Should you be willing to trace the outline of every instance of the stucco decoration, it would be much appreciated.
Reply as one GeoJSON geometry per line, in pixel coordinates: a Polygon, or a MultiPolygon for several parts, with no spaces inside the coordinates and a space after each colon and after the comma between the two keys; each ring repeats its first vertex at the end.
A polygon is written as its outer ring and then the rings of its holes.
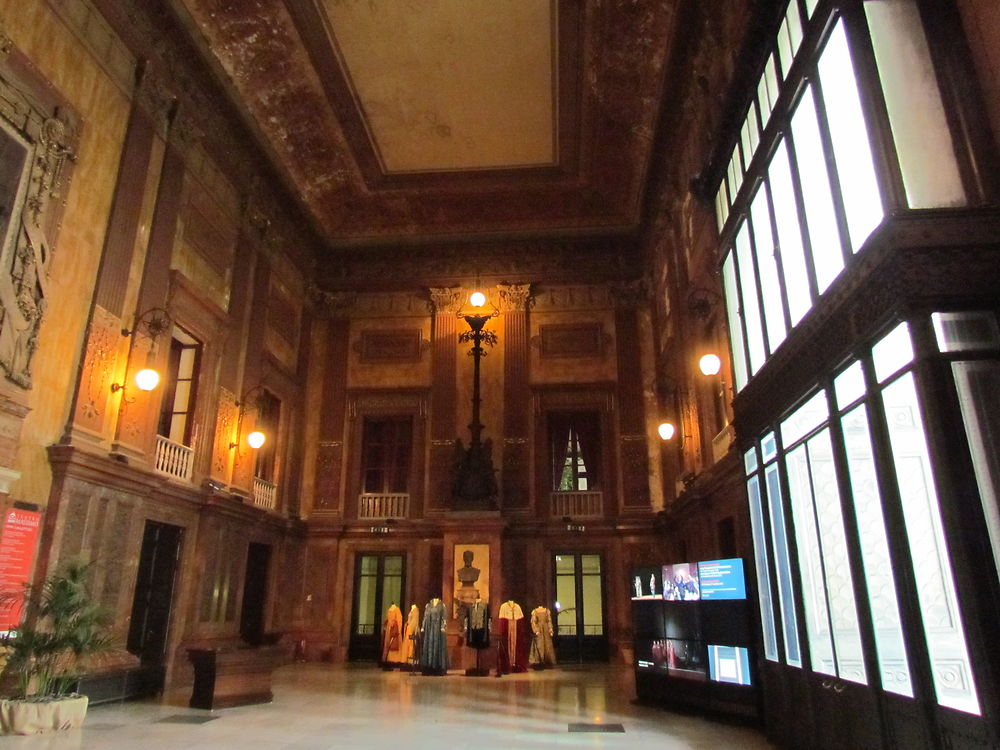
{"type": "Polygon", "coordinates": [[[25,85],[11,69],[15,53],[10,53],[0,66],[0,137],[4,142],[4,170],[11,173],[0,202],[5,206],[3,244],[0,254],[0,363],[7,378],[26,390],[31,387],[31,361],[37,345],[37,335],[47,304],[47,280],[54,249],[52,241],[64,190],[69,178],[68,164],[74,160],[77,137],[76,119],[60,106],[44,106],[41,101],[52,102],[52,91],[45,91],[44,100],[35,86],[25,85]]]}

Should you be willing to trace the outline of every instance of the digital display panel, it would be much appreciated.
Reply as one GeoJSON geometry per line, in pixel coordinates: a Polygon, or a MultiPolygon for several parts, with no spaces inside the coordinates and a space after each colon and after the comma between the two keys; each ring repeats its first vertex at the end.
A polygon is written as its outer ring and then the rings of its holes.
{"type": "Polygon", "coordinates": [[[657,567],[634,568],[630,582],[631,600],[647,599],[660,599],[662,591],[661,568],[657,567]]]}
{"type": "Polygon", "coordinates": [[[700,582],[701,598],[705,600],[740,599],[746,599],[746,587],[742,559],[738,558],[698,562],[698,577],[700,582]]]}
{"type": "Polygon", "coordinates": [[[662,569],[663,589],[663,599],[667,601],[698,601],[701,597],[697,563],[679,563],[671,565],[664,565],[662,569]]]}
{"type": "Polygon", "coordinates": [[[709,677],[714,681],[742,685],[751,685],[748,649],[743,647],[716,645],[708,645],[709,677]]]}

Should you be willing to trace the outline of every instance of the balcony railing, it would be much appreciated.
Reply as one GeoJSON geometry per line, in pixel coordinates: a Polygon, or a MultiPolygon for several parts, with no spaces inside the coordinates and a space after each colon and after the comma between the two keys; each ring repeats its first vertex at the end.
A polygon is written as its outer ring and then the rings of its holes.
{"type": "Polygon", "coordinates": [[[253,484],[253,492],[252,499],[253,505],[259,508],[272,511],[276,509],[276,502],[277,488],[275,484],[255,476],[253,484]]]}
{"type": "Polygon", "coordinates": [[[359,494],[358,519],[407,518],[408,514],[409,493],[383,493],[379,494],[369,493],[359,494]]]}
{"type": "Polygon", "coordinates": [[[154,467],[156,472],[183,481],[190,481],[192,476],[194,450],[188,447],[157,435],[155,462],[154,467]]]}
{"type": "Polygon", "coordinates": [[[603,517],[603,492],[599,491],[560,491],[550,493],[551,515],[556,518],[569,517],[574,519],[590,517],[603,517]]]}
{"type": "Polygon", "coordinates": [[[712,440],[712,451],[714,463],[720,461],[728,452],[733,442],[735,436],[734,427],[730,424],[724,427],[712,440]]]}

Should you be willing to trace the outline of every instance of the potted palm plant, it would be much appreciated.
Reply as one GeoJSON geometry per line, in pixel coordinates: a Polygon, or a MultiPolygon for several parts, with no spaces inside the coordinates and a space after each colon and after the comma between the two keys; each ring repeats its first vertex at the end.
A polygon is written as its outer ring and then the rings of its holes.
{"type": "MultiPolygon", "coordinates": [[[[75,562],[37,584],[25,586],[22,623],[0,638],[0,647],[7,659],[2,673],[11,696],[0,701],[0,734],[28,734],[80,726],[86,714],[88,699],[72,692],[86,669],[88,657],[107,649],[110,644],[108,629],[110,617],[94,600],[86,586],[91,565],[75,562]]],[[[21,597],[7,596],[0,599],[0,606],[10,606],[21,597]]]]}

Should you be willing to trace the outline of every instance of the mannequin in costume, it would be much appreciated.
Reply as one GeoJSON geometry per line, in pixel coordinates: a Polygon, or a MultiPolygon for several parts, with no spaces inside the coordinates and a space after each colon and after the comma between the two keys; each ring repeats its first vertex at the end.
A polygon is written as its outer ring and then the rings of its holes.
{"type": "Polygon", "coordinates": [[[554,633],[550,610],[543,606],[537,606],[530,614],[530,625],[532,633],[532,643],[529,655],[529,663],[538,668],[556,665],[556,660],[552,637],[554,633]]]}
{"type": "Polygon", "coordinates": [[[530,641],[527,621],[524,617],[521,607],[514,601],[508,600],[501,605],[498,615],[498,631],[497,674],[527,671],[527,660],[530,641]]]}
{"type": "Polygon", "coordinates": [[[447,613],[443,601],[436,597],[429,601],[424,610],[422,627],[423,641],[421,649],[420,660],[421,667],[424,674],[444,674],[448,668],[448,652],[446,639],[447,621],[447,613]]]}
{"type": "Polygon", "coordinates": [[[490,614],[488,604],[477,597],[476,601],[466,607],[463,631],[466,643],[471,648],[479,650],[488,648],[490,644],[490,614]]]}
{"type": "Polygon", "coordinates": [[[419,653],[417,641],[420,631],[420,615],[419,610],[416,604],[412,604],[407,617],[402,636],[402,643],[400,651],[400,661],[405,665],[412,665],[419,659],[419,653]]]}
{"type": "Polygon", "coordinates": [[[383,624],[383,635],[381,657],[381,663],[385,666],[395,665],[402,662],[401,650],[402,646],[402,614],[399,607],[393,602],[387,610],[385,620],[383,624]]]}

